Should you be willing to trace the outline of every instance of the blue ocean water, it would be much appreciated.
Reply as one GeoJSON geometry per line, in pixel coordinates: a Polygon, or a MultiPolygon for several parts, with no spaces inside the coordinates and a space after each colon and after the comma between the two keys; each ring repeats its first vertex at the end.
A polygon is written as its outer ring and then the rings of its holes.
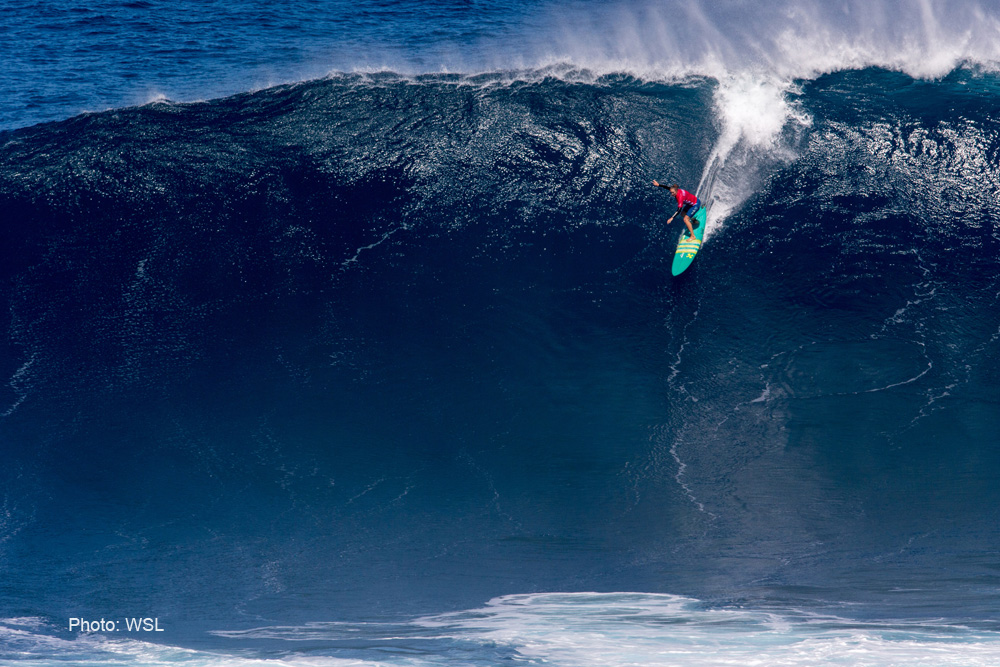
{"type": "Polygon", "coordinates": [[[990,4],[958,1],[810,3],[690,2],[297,2],[9,2],[0,11],[0,325],[0,663],[43,665],[498,665],[1000,665],[1000,166],[1000,12],[990,4]],[[697,190],[708,207],[707,240],[692,269],[675,279],[669,273],[679,225],[667,226],[672,200],[653,178],[697,190]]]}

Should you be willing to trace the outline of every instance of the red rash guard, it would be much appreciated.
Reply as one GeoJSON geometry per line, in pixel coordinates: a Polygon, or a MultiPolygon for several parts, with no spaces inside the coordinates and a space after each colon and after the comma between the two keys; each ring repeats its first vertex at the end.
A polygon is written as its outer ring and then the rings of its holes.
{"type": "Polygon", "coordinates": [[[685,203],[691,204],[692,206],[698,203],[697,197],[685,190],[678,188],[674,195],[678,203],[678,209],[682,208],[685,203]]]}

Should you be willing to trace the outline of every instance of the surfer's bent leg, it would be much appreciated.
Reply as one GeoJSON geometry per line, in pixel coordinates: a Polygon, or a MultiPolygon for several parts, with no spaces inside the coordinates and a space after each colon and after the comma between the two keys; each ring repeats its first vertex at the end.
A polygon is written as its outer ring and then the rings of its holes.
{"type": "Polygon", "coordinates": [[[701,209],[701,205],[699,201],[699,203],[693,205],[687,212],[688,216],[694,220],[694,226],[696,227],[700,224],[695,218],[696,213],[701,209]]]}
{"type": "Polygon", "coordinates": [[[694,228],[689,213],[692,214],[697,211],[699,205],[685,204],[681,210],[684,222],[688,229],[691,238],[694,238],[694,228]]]}

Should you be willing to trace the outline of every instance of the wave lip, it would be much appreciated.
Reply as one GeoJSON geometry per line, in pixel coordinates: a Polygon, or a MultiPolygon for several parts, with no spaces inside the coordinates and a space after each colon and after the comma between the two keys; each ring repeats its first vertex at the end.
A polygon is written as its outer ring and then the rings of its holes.
{"type": "Polygon", "coordinates": [[[390,9],[375,3],[329,3],[324,8],[290,7],[278,15],[249,23],[220,9],[186,2],[154,9],[130,2],[116,18],[114,35],[96,33],[70,15],[47,19],[18,8],[8,21],[11,47],[0,51],[13,65],[0,84],[9,93],[0,104],[0,128],[14,128],[91,111],[131,105],[161,97],[187,102],[320,78],[329,72],[365,72],[388,69],[409,74],[544,70],[570,63],[570,68],[600,75],[627,74],[649,81],[674,82],[702,76],[718,80],[744,76],[787,83],[832,72],[875,67],[904,72],[918,78],[939,78],[962,66],[1000,70],[1000,10],[976,0],[883,0],[749,2],[734,0],[642,0],[599,2],[581,1],[570,4],[504,2],[471,11],[430,3],[402,2],[390,9]],[[182,25],[183,44],[176,44],[159,25],[182,25]],[[50,54],[43,62],[24,58],[34,45],[50,54]],[[200,26],[211,26],[218,39],[208,39],[200,26]]]}
{"type": "Polygon", "coordinates": [[[784,81],[811,78],[837,71],[875,67],[904,72],[916,78],[939,78],[965,64],[995,69],[1000,65],[1000,12],[975,1],[953,1],[923,0],[917,3],[855,0],[831,5],[827,3],[790,1],[772,3],[716,2],[671,0],[658,3],[620,3],[561,13],[552,18],[547,44],[538,50],[552,59],[560,57],[597,72],[624,71],[643,77],[701,75],[719,79],[740,74],[775,77],[784,81]]]}

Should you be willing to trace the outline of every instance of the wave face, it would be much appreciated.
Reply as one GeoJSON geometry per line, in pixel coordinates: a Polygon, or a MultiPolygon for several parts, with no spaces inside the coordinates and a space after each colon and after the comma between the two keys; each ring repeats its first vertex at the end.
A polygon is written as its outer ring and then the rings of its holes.
{"type": "Polygon", "coordinates": [[[930,81],[887,67],[848,68],[796,81],[746,72],[664,79],[561,64],[476,74],[353,73],[194,103],[158,102],[0,132],[0,295],[3,299],[0,406],[0,632],[3,660],[216,664],[344,660],[346,664],[487,664],[513,658],[567,664],[642,664],[722,646],[718,664],[761,652],[784,664],[833,664],[843,648],[874,664],[996,663],[998,583],[1000,285],[998,77],[972,63],[930,81]],[[668,270],[679,226],[666,227],[671,200],[653,177],[698,190],[710,209],[706,245],[693,267],[676,280],[668,270]],[[71,632],[68,619],[154,618],[165,632],[71,632]]]}

